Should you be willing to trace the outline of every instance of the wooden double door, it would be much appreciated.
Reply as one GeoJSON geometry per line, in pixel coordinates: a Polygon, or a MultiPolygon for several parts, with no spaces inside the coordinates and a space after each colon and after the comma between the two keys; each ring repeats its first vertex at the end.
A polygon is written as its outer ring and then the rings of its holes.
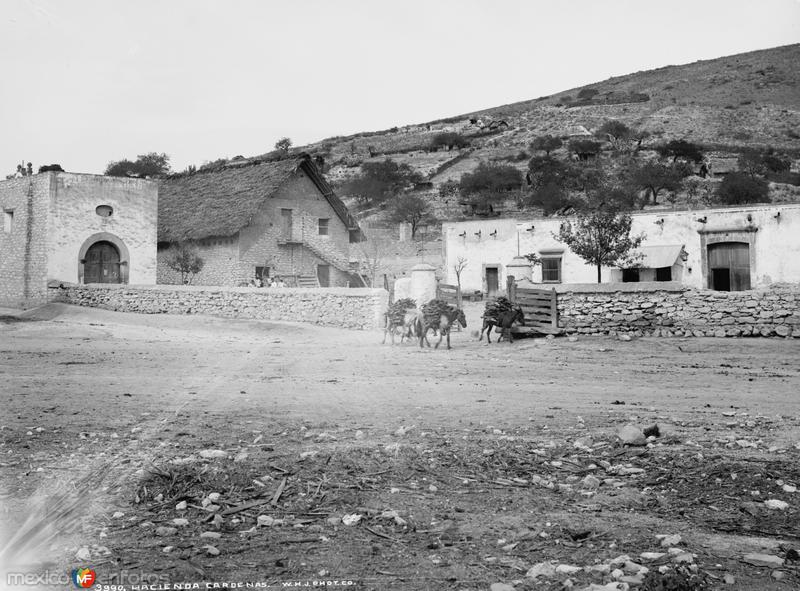
{"type": "Polygon", "coordinates": [[[750,264],[750,245],[746,243],[734,242],[723,242],[707,246],[708,248],[709,288],[720,291],[736,291],[747,290],[751,289],[750,264]]]}
{"type": "Polygon", "coordinates": [[[93,244],[87,251],[84,264],[84,283],[122,283],[120,265],[120,254],[118,249],[111,242],[101,241],[93,244]]]}

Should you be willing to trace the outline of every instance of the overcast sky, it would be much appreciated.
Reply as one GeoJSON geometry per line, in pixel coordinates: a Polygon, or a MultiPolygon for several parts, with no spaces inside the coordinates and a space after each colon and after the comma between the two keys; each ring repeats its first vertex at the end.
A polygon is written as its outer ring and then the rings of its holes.
{"type": "Polygon", "coordinates": [[[175,170],[223,157],[269,152],[276,140],[286,135],[299,145],[328,137],[422,122],[545,95],[632,72],[800,42],[800,0],[676,0],[656,2],[641,0],[278,0],[127,0],[2,0],[0,18],[0,130],[0,174],[9,174],[22,159],[38,165],[58,162],[68,171],[102,173],[108,162],[152,151],[169,153],[175,170]]]}

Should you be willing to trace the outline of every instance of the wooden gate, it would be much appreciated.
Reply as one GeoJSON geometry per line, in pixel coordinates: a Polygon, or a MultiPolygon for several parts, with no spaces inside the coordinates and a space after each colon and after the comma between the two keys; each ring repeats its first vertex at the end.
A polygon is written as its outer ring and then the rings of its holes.
{"type": "Polygon", "coordinates": [[[436,299],[442,300],[449,304],[457,307],[461,307],[461,295],[458,287],[459,286],[441,283],[437,283],[436,299]]]}
{"type": "Polygon", "coordinates": [[[511,331],[515,334],[530,334],[534,333],[547,334],[560,334],[562,331],[558,326],[557,294],[554,288],[548,289],[518,288],[512,275],[507,281],[507,295],[513,306],[519,305],[523,311],[525,319],[525,326],[514,326],[511,331]]]}

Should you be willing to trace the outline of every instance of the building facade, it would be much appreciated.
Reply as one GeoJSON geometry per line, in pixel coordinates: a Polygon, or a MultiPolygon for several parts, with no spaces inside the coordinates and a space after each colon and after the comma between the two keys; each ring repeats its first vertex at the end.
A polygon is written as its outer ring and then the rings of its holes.
{"type": "Polygon", "coordinates": [[[48,282],[85,283],[123,283],[154,284],[156,279],[156,226],[158,195],[157,183],[146,180],[60,172],[49,172],[0,182],[0,207],[4,223],[0,231],[0,301],[10,305],[33,305],[47,300],[48,282]]]}
{"type": "Polygon", "coordinates": [[[181,283],[180,273],[170,266],[171,247],[179,243],[190,243],[203,261],[203,268],[190,279],[193,285],[240,286],[257,278],[263,281],[279,278],[288,285],[331,287],[345,287],[356,283],[350,271],[349,254],[350,243],[361,239],[359,226],[308,156],[274,162],[242,162],[218,171],[178,176],[162,181],[159,214],[158,282],[166,284],[181,283]]]}
{"type": "MultiPolygon", "coordinates": [[[[800,283],[800,204],[777,204],[685,211],[652,211],[632,214],[632,235],[645,234],[637,264],[628,269],[602,268],[601,278],[603,283],[638,281],[670,281],[694,288],[733,291],[758,288],[777,283],[800,283]]],[[[457,283],[454,267],[460,259],[467,262],[461,274],[461,284],[464,291],[480,291],[490,294],[503,290],[508,275],[520,276],[526,273],[525,260],[517,257],[535,252],[543,263],[534,267],[530,278],[535,283],[566,284],[597,283],[597,271],[556,238],[561,225],[571,218],[541,218],[527,220],[493,219],[443,224],[443,245],[447,283],[457,283]]]]}

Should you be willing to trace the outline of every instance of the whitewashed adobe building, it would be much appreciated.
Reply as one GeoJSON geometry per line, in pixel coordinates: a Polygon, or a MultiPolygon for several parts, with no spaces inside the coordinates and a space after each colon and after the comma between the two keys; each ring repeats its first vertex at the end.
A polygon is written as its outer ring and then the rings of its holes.
{"type": "MultiPolygon", "coordinates": [[[[653,211],[632,214],[632,235],[644,233],[646,237],[639,250],[642,255],[637,267],[632,269],[602,268],[602,283],[637,281],[671,281],[695,288],[734,291],[764,287],[776,283],[800,283],[800,204],[773,204],[686,211],[653,211]]],[[[597,283],[596,267],[589,265],[555,237],[566,218],[540,218],[527,220],[505,219],[490,219],[442,224],[446,283],[457,283],[453,267],[461,257],[469,261],[461,276],[462,290],[492,294],[503,289],[509,273],[519,279],[520,268],[514,268],[516,256],[536,252],[544,262],[533,269],[532,279],[535,283],[554,284],[597,283]]]]}

